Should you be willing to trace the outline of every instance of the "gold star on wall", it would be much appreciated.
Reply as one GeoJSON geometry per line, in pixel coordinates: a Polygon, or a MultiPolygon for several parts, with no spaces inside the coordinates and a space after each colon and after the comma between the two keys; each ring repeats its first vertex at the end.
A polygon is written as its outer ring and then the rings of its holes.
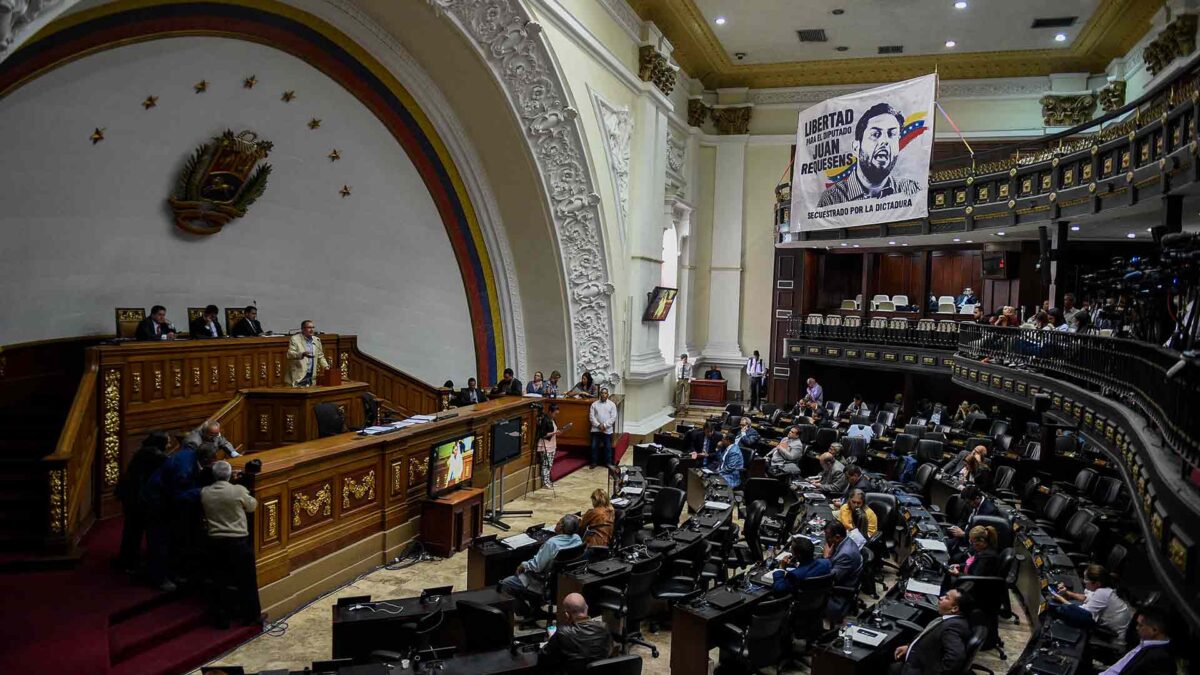
{"type": "Polygon", "coordinates": [[[341,159],[340,153],[337,149],[333,149],[327,156],[332,163],[341,159]]]}
{"type": "Polygon", "coordinates": [[[253,88],[257,82],[256,75],[251,75],[243,80],[243,87],[249,89],[253,88]]]}
{"type": "Polygon", "coordinates": [[[149,110],[157,105],[158,97],[156,96],[148,96],[142,103],[144,109],[149,110]]]}
{"type": "Polygon", "coordinates": [[[91,142],[95,145],[104,139],[104,134],[105,128],[95,128],[90,137],[91,142]]]}
{"type": "Polygon", "coordinates": [[[342,198],[350,197],[351,193],[351,189],[348,185],[344,185],[339,192],[342,198]]]}
{"type": "Polygon", "coordinates": [[[315,130],[319,128],[321,124],[321,119],[317,118],[313,118],[306,124],[310,130],[315,130]]]}
{"type": "Polygon", "coordinates": [[[295,91],[289,90],[282,93],[281,100],[284,102],[290,102],[296,98],[295,91]]]}
{"type": "Polygon", "coordinates": [[[208,88],[208,83],[206,80],[202,80],[194,85],[194,90],[197,94],[206,92],[208,88]]]}

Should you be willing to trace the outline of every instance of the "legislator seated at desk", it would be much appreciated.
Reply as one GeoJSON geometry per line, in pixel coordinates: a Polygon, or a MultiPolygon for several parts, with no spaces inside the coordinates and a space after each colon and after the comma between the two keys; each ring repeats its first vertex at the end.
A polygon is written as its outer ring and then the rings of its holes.
{"type": "Polygon", "coordinates": [[[589,618],[587,601],[578,592],[565,596],[560,607],[560,620],[557,631],[542,648],[540,664],[547,673],[577,673],[588,664],[608,657],[612,650],[612,639],[608,627],[601,617],[589,618]]]}
{"type": "Polygon", "coordinates": [[[217,306],[210,304],[205,307],[202,314],[191,322],[189,328],[190,336],[194,339],[198,339],[219,338],[225,336],[218,319],[219,310],[217,306]]]}
{"type": "Polygon", "coordinates": [[[229,335],[233,337],[252,337],[262,335],[264,332],[260,323],[257,319],[257,308],[253,306],[247,306],[243,311],[243,316],[231,326],[229,326],[229,335]]]}
{"type": "Polygon", "coordinates": [[[292,386],[311,386],[316,383],[317,377],[321,371],[329,370],[331,366],[326,358],[320,338],[315,335],[315,324],[310,320],[304,320],[301,325],[301,333],[291,336],[287,352],[288,365],[286,383],[292,386]]]}
{"type": "Polygon", "coordinates": [[[894,656],[897,662],[891,666],[890,675],[927,675],[931,673],[960,673],[968,657],[967,644],[971,637],[971,628],[966,616],[972,607],[969,595],[957,589],[951,589],[940,597],[938,603],[939,617],[935,619],[911,642],[896,649],[894,656]]]}
{"type": "Polygon", "coordinates": [[[149,316],[142,320],[137,327],[135,333],[135,339],[141,341],[169,340],[176,338],[176,331],[173,325],[167,320],[165,307],[156,305],[151,308],[149,316]]]}
{"type": "Polygon", "coordinates": [[[502,379],[498,381],[489,393],[491,397],[508,396],[519,396],[523,395],[522,385],[520,380],[516,379],[514,371],[510,368],[506,368],[503,373],[502,379]]]}
{"type": "Polygon", "coordinates": [[[460,390],[456,397],[456,406],[466,406],[484,402],[488,400],[487,394],[477,386],[477,379],[472,377],[467,380],[467,387],[460,390]]]}

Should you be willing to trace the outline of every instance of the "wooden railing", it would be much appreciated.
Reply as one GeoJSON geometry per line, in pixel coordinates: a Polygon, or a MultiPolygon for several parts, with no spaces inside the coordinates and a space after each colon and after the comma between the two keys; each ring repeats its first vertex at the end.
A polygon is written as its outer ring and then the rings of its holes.
{"type": "Polygon", "coordinates": [[[433,413],[448,408],[450,391],[443,388],[432,386],[360,351],[357,344],[357,337],[353,335],[342,335],[338,342],[338,365],[342,370],[343,379],[366,382],[370,391],[391,406],[406,415],[433,413]]]}
{"type": "Polygon", "coordinates": [[[54,452],[42,459],[46,484],[47,503],[46,542],[50,549],[70,549],[75,545],[94,517],[94,485],[93,474],[100,424],[98,418],[98,377],[99,355],[95,350],[88,350],[85,356],[84,371],[54,452]]]}

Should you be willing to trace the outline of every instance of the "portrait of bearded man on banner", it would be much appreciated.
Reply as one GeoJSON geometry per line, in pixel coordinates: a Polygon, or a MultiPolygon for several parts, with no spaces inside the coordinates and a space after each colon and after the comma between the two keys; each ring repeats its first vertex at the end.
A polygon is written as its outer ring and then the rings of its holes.
{"type": "Polygon", "coordinates": [[[904,116],[888,103],[877,103],[866,111],[856,122],[853,148],[856,155],[852,174],[824,190],[819,197],[818,208],[861,199],[874,199],[898,194],[915,195],[920,193],[922,187],[916,180],[891,175],[902,147],[902,137],[905,125],[904,116]]]}

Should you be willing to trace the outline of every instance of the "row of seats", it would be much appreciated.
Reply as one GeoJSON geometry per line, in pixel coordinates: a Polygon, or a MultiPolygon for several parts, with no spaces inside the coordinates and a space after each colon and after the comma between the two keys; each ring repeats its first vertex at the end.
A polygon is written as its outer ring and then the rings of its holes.
{"type": "MultiPolygon", "coordinates": [[[[872,311],[896,311],[900,307],[910,306],[908,295],[898,294],[890,297],[885,294],[877,294],[872,299],[870,305],[872,311]]],[[[951,296],[939,296],[937,300],[937,312],[952,314],[956,313],[970,315],[974,312],[975,304],[964,304],[960,307],[955,304],[955,298],[951,296]]],[[[843,310],[860,310],[862,303],[862,295],[860,294],[854,299],[844,299],[839,307],[843,310]]]]}
{"type": "MultiPolygon", "coordinates": [[[[952,320],[919,319],[914,323],[908,319],[897,317],[870,317],[867,324],[868,328],[879,329],[906,330],[914,327],[919,331],[958,332],[959,328],[959,322],[952,320]]],[[[856,328],[862,326],[861,316],[853,316],[810,314],[805,317],[805,325],[856,328]]]]}

